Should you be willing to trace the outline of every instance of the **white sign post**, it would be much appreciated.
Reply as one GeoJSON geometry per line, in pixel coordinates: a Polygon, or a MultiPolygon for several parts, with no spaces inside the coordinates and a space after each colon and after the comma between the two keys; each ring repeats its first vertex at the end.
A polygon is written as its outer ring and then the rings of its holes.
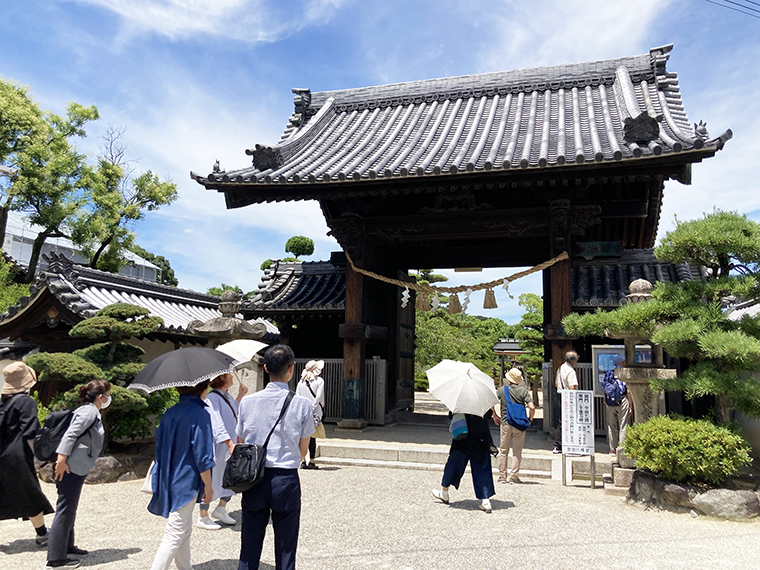
{"type": "Polygon", "coordinates": [[[594,429],[594,392],[590,390],[563,390],[561,405],[562,431],[562,484],[566,486],[566,456],[590,456],[591,488],[595,489],[595,452],[594,429]]]}

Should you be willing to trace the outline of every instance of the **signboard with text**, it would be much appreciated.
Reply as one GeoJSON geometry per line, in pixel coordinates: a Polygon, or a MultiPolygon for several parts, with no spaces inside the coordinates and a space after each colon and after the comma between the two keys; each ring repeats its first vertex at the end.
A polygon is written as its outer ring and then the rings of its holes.
{"type": "Polygon", "coordinates": [[[594,429],[594,392],[590,390],[563,390],[561,411],[562,421],[562,449],[564,455],[591,455],[595,454],[594,429]]]}

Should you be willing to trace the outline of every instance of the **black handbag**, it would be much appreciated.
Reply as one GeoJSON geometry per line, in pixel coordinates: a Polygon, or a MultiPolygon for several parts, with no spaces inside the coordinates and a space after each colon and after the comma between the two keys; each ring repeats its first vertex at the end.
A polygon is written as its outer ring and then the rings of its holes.
{"type": "Polygon", "coordinates": [[[295,393],[290,390],[285,400],[279,416],[269,433],[263,445],[242,443],[235,446],[232,454],[227,463],[223,476],[222,487],[238,493],[243,493],[258,484],[264,477],[267,448],[272,433],[284,415],[295,393]]]}

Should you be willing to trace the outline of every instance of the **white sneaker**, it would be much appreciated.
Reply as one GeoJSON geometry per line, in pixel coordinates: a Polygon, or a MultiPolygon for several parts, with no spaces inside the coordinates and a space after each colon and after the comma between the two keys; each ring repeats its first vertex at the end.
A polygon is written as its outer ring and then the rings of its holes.
{"type": "Polygon", "coordinates": [[[444,491],[439,489],[434,489],[433,491],[432,489],[432,494],[435,498],[439,500],[445,504],[448,504],[450,499],[448,491],[444,491]]]}
{"type": "Polygon", "coordinates": [[[221,529],[221,525],[217,524],[216,522],[212,521],[208,515],[204,517],[199,517],[199,518],[196,524],[196,527],[208,530],[216,530],[221,529]]]}
{"type": "Polygon", "coordinates": [[[230,525],[234,525],[237,521],[232,517],[227,512],[225,507],[221,506],[217,506],[210,514],[212,518],[224,524],[230,525]]]}
{"type": "Polygon", "coordinates": [[[487,513],[491,513],[492,511],[492,507],[491,503],[489,499],[483,499],[480,506],[479,507],[480,509],[487,513]]]}

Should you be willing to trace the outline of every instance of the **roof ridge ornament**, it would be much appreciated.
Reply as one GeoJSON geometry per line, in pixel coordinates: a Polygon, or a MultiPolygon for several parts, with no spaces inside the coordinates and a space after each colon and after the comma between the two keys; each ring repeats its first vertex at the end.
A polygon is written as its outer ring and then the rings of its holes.
{"type": "Polygon", "coordinates": [[[297,126],[301,126],[306,123],[309,114],[312,97],[310,89],[304,88],[292,88],[292,92],[297,96],[294,99],[294,114],[300,115],[300,121],[297,126]]]}

